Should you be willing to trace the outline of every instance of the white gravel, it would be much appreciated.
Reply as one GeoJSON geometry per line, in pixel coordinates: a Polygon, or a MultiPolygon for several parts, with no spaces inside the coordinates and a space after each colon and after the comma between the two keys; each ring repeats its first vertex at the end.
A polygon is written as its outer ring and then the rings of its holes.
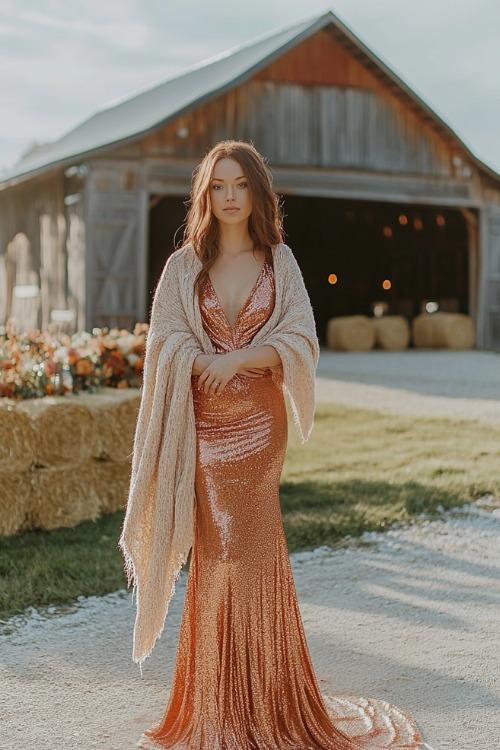
{"type": "MultiPolygon", "coordinates": [[[[313,552],[291,554],[292,567],[310,651],[323,692],[369,695],[393,702],[415,717],[427,742],[437,750],[499,750],[500,741],[500,507],[493,511],[470,505],[463,510],[444,514],[440,519],[380,533],[370,533],[340,549],[319,548],[313,552]]],[[[122,590],[102,598],[90,597],[64,612],[35,613],[10,620],[1,636],[0,701],[3,745],[11,750],[124,750],[134,747],[140,732],[159,719],[167,701],[167,687],[171,678],[187,576],[184,572],[172,603],[165,631],[142,675],[130,659],[134,610],[129,595],[122,590]]]]}
{"type": "MultiPolygon", "coordinates": [[[[325,548],[291,555],[294,577],[313,663],[324,693],[369,695],[391,701],[415,717],[427,742],[437,750],[499,750],[500,740],[500,502],[486,497],[483,502],[405,527],[393,528],[384,534],[368,533],[336,550],[325,548]]],[[[75,606],[16,617],[0,627],[0,734],[3,746],[12,750],[122,750],[133,748],[140,733],[160,718],[167,701],[188,574],[184,572],[172,601],[166,629],[150,660],[145,663],[142,677],[130,658],[134,610],[128,593],[120,591],[101,598],[81,599],[75,606]]],[[[376,408],[419,409],[461,417],[487,419],[498,412],[499,356],[485,353],[407,353],[391,355],[374,352],[367,355],[321,354],[319,385],[330,399],[376,408]]]]}

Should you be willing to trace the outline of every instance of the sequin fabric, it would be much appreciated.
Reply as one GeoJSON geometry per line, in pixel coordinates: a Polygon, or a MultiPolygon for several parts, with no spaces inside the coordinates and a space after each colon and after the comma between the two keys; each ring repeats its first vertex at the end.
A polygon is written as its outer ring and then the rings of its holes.
{"type": "MultiPolygon", "coordinates": [[[[236,374],[220,394],[205,394],[197,389],[197,376],[191,377],[197,436],[197,459],[195,485],[195,532],[170,697],[162,721],[139,739],[139,747],[179,750],[342,750],[425,747],[413,722],[394,706],[373,699],[321,695],[314,672],[302,625],[283,527],[279,501],[279,483],[287,446],[287,417],[280,370],[267,370],[258,379],[236,374]]],[[[273,310],[275,295],[273,267],[266,261],[252,290],[232,327],[226,318],[210,280],[205,285],[199,301],[204,327],[219,353],[247,346],[273,310]]]]}

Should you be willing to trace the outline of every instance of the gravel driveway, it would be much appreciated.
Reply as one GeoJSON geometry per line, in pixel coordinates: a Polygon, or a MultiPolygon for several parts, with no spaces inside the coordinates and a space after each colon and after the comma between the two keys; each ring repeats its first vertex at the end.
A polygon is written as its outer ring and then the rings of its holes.
{"type": "MultiPolygon", "coordinates": [[[[493,497],[430,521],[422,518],[410,526],[393,528],[384,534],[368,533],[336,550],[325,548],[290,556],[311,655],[323,692],[373,696],[389,700],[413,715],[434,750],[498,750],[500,743],[500,503],[493,497]]],[[[75,606],[11,619],[0,631],[0,712],[2,744],[10,750],[125,750],[133,747],[142,730],[159,719],[166,702],[176,648],[187,575],[184,571],[172,602],[165,632],[141,674],[130,658],[134,609],[126,592],[120,591],[103,598],[82,599],[75,606]]],[[[373,353],[369,355],[321,355],[318,389],[323,398],[377,408],[427,411],[468,418],[497,419],[500,356],[473,352],[408,356],[373,353]]]]}
{"type": "Polygon", "coordinates": [[[365,353],[342,353],[323,350],[320,357],[316,392],[318,401],[330,401],[389,411],[446,416],[456,418],[500,421],[500,353],[469,351],[439,351],[409,350],[399,353],[376,351],[365,353]]]}

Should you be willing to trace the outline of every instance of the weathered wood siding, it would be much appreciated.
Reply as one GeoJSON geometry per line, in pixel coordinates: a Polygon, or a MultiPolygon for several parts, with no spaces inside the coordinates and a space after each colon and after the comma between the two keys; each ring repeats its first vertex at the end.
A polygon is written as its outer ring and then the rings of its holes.
{"type": "Polygon", "coordinates": [[[482,322],[480,327],[479,346],[489,349],[495,349],[500,350],[500,205],[486,205],[481,212],[481,226],[480,230],[481,242],[481,289],[479,305],[479,316],[482,322]]]}
{"type": "Polygon", "coordinates": [[[64,197],[64,177],[60,171],[48,177],[33,180],[0,193],[0,273],[3,277],[0,281],[0,287],[3,291],[0,324],[5,325],[8,319],[13,317],[20,328],[36,326],[46,329],[51,321],[50,313],[54,309],[67,309],[67,297],[66,227],[64,197]],[[28,284],[39,285],[39,295],[29,300],[18,300],[14,295],[14,286],[28,284]]]}
{"type": "Polygon", "coordinates": [[[452,154],[440,136],[420,123],[412,112],[396,107],[394,102],[371,91],[356,89],[301,85],[268,81],[252,81],[209,102],[142,141],[143,156],[172,155],[188,157],[203,154],[217,141],[227,138],[234,138],[253,142],[271,163],[280,165],[349,168],[420,175],[453,176],[456,172],[451,162],[452,154]],[[187,134],[185,138],[178,136],[184,129],[187,134]]]}

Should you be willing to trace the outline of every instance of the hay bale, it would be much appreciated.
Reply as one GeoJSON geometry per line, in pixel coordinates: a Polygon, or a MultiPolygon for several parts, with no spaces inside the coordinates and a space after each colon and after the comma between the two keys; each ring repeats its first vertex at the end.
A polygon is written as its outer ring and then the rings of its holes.
{"type": "Polygon", "coordinates": [[[0,536],[11,536],[28,527],[32,501],[31,490],[31,481],[29,473],[2,472],[0,475],[0,536]]]}
{"type": "Polygon", "coordinates": [[[432,322],[432,316],[438,313],[430,314],[424,313],[415,317],[412,321],[412,341],[415,348],[433,348],[433,337],[434,325],[432,322]]]}
{"type": "Polygon", "coordinates": [[[65,467],[53,467],[37,469],[33,472],[32,489],[32,528],[47,530],[62,527],[71,527],[85,520],[95,520],[100,514],[100,504],[91,463],[85,465],[76,465],[65,467]]]}
{"type": "Polygon", "coordinates": [[[28,471],[35,462],[35,452],[36,438],[31,419],[27,414],[17,409],[14,401],[0,398],[0,472],[13,473],[28,471]]]}
{"type": "Polygon", "coordinates": [[[327,347],[331,350],[355,352],[360,351],[367,351],[373,348],[375,341],[375,329],[372,320],[366,316],[362,315],[355,315],[353,316],[343,316],[330,319],[327,325],[327,347]]]}
{"type": "Polygon", "coordinates": [[[437,312],[432,314],[422,314],[413,319],[412,326],[412,337],[414,346],[420,348],[442,348],[460,350],[469,349],[474,345],[475,337],[474,325],[470,316],[457,313],[437,312]]]}
{"type": "Polygon", "coordinates": [[[36,399],[20,402],[17,408],[31,417],[35,434],[35,462],[38,467],[50,467],[88,463],[98,451],[99,438],[92,412],[83,404],[74,402],[66,397],[47,397],[42,399],[36,399]]]}
{"type": "Polygon", "coordinates": [[[130,482],[131,466],[129,462],[122,462],[116,463],[109,461],[95,461],[92,466],[92,471],[94,478],[94,484],[99,500],[100,513],[105,514],[112,513],[124,509],[127,501],[128,493],[130,482]]]}
{"type": "Polygon", "coordinates": [[[406,318],[402,316],[391,315],[387,315],[380,318],[374,318],[373,321],[376,336],[375,345],[385,350],[394,351],[400,351],[404,350],[408,347],[410,339],[410,327],[406,318]]]}
{"type": "Polygon", "coordinates": [[[115,462],[131,462],[135,429],[140,405],[140,397],[136,395],[132,398],[111,400],[102,403],[97,407],[92,407],[94,417],[99,438],[99,458],[115,462]]]}

